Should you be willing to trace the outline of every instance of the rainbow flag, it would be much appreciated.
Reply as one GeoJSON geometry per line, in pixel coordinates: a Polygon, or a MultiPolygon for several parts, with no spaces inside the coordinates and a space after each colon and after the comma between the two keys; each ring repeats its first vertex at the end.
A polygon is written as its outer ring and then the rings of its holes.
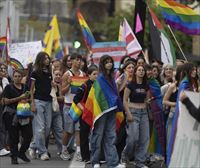
{"type": "Polygon", "coordinates": [[[164,18],[166,23],[170,25],[170,26],[187,34],[192,35],[200,35],[200,15],[194,11],[194,10],[187,6],[181,4],[173,0],[156,0],[159,7],[164,18]]]}
{"type": "MultiPolygon", "coordinates": [[[[154,78],[151,78],[147,81],[149,82],[149,86],[151,95],[154,99],[151,101],[150,106],[152,113],[152,114],[154,121],[154,125],[156,130],[157,136],[157,138],[160,144],[160,149],[158,148],[156,149],[155,147],[155,151],[160,151],[162,155],[165,156],[166,137],[165,136],[166,133],[165,132],[164,117],[162,101],[162,97],[161,93],[160,86],[159,82],[154,78]]],[[[155,139],[156,141],[156,137],[154,137],[155,139]]]]}
{"type": "Polygon", "coordinates": [[[82,15],[78,9],[77,14],[77,16],[79,23],[81,27],[82,32],[84,39],[85,42],[88,49],[90,50],[93,44],[96,42],[94,37],[91,31],[82,15]]]}
{"type": "Polygon", "coordinates": [[[82,112],[78,106],[73,102],[68,113],[68,114],[74,122],[77,122],[82,114],[82,112]]]}
{"type": "Polygon", "coordinates": [[[23,65],[16,59],[14,58],[10,58],[9,63],[13,69],[24,69],[23,65]]]}
{"type": "Polygon", "coordinates": [[[6,46],[6,40],[7,42],[6,37],[0,37],[0,50],[4,50],[4,49],[6,46]]]}
{"type": "Polygon", "coordinates": [[[159,141],[157,132],[155,127],[155,123],[153,126],[152,133],[150,136],[150,141],[148,151],[151,153],[162,154],[162,151],[161,146],[159,141]]]}
{"type": "Polygon", "coordinates": [[[177,99],[176,100],[176,106],[174,115],[172,119],[172,127],[171,134],[169,138],[169,141],[167,145],[167,161],[166,159],[167,165],[169,165],[171,159],[172,151],[173,153],[173,148],[176,136],[177,127],[177,123],[179,115],[179,98],[181,91],[184,91],[188,86],[189,82],[187,77],[185,77],[181,82],[179,86],[177,99]]]}
{"type": "Polygon", "coordinates": [[[120,124],[124,119],[123,111],[123,107],[117,91],[116,85],[114,80],[110,83],[109,84],[103,75],[104,74],[100,74],[97,79],[92,86],[88,96],[87,100],[85,104],[85,108],[82,118],[86,123],[92,127],[93,127],[95,123],[102,115],[111,111],[114,110],[118,111],[116,115],[116,128],[118,129],[120,125],[120,124]]]}
{"type": "Polygon", "coordinates": [[[88,80],[88,77],[86,76],[82,77],[76,76],[72,76],[71,79],[72,80],[70,88],[71,88],[71,92],[72,94],[76,94],[79,87],[88,80]]]}

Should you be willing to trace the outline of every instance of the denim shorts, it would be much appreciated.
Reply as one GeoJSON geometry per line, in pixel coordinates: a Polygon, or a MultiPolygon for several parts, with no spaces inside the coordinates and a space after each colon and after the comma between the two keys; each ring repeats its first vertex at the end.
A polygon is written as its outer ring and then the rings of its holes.
{"type": "Polygon", "coordinates": [[[74,134],[75,131],[80,131],[80,126],[79,122],[77,122],[75,123],[68,114],[68,112],[70,108],[70,106],[68,106],[64,105],[63,111],[64,125],[64,131],[71,134],[74,134]]]}

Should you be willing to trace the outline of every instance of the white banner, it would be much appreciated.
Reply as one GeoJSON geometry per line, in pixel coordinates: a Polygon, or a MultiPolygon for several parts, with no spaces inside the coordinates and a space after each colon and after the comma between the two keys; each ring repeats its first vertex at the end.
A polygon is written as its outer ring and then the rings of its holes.
{"type": "MultiPolygon", "coordinates": [[[[180,111],[178,120],[176,137],[175,140],[173,152],[171,157],[171,161],[169,165],[169,168],[200,168],[200,123],[191,116],[186,108],[183,104],[179,102],[179,107],[180,111]]],[[[186,93],[190,99],[197,108],[199,108],[200,104],[200,94],[198,93],[190,92],[186,92],[186,93]]]]}
{"type": "Polygon", "coordinates": [[[36,57],[39,52],[42,51],[42,46],[41,41],[36,41],[34,42],[19,43],[15,43],[11,44],[8,53],[9,51],[9,55],[12,59],[13,58],[17,60],[22,64],[24,68],[26,68],[28,64],[32,62],[34,63],[36,57]]]}

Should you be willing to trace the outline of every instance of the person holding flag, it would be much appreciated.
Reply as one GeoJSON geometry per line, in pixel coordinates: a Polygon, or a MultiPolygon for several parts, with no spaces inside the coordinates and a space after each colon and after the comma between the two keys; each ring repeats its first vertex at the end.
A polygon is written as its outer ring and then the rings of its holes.
{"type": "Polygon", "coordinates": [[[120,100],[115,82],[114,77],[114,62],[111,56],[107,55],[103,55],[100,59],[99,68],[99,75],[93,85],[91,89],[85,105],[86,112],[84,113],[83,120],[91,126],[93,127],[92,131],[91,140],[91,161],[94,168],[100,168],[100,161],[101,147],[103,144],[103,147],[107,164],[108,167],[117,168],[124,168],[124,165],[119,164],[119,160],[117,150],[115,145],[116,137],[116,126],[117,120],[116,115],[117,117],[117,111],[122,111],[122,104],[120,100]]]}

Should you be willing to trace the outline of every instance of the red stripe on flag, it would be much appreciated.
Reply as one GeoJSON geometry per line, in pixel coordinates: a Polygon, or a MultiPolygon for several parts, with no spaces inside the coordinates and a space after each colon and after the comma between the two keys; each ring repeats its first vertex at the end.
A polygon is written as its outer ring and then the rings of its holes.
{"type": "Polygon", "coordinates": [[[130,32],[127,37],[126,35],[126,43],[128,44],[134,40],[134,37],[130,32]]]}
{"type": "Polygon", "coordinates": [[[137,59],[137,58],[139,54],[142,50],[134,52],[128,54],[128,56],[132,57],[133,58],[137,59]]]}
{"type": "Polygon", "coordinates": [[[170,0],[165,0],[166,4],[167,2],[170,7],[171,5],[171,8],[175,7],[188,8],[193,9],[188,6],[186,6],[180,3],[170,0]]]}
{"type": "Polygon", "coordinates": [[[151,15],[153,22],[154,20],[155,26],[159,29],[163,29],[163,27],[155,14],[150,8],[149,11],[151,15]]]}

